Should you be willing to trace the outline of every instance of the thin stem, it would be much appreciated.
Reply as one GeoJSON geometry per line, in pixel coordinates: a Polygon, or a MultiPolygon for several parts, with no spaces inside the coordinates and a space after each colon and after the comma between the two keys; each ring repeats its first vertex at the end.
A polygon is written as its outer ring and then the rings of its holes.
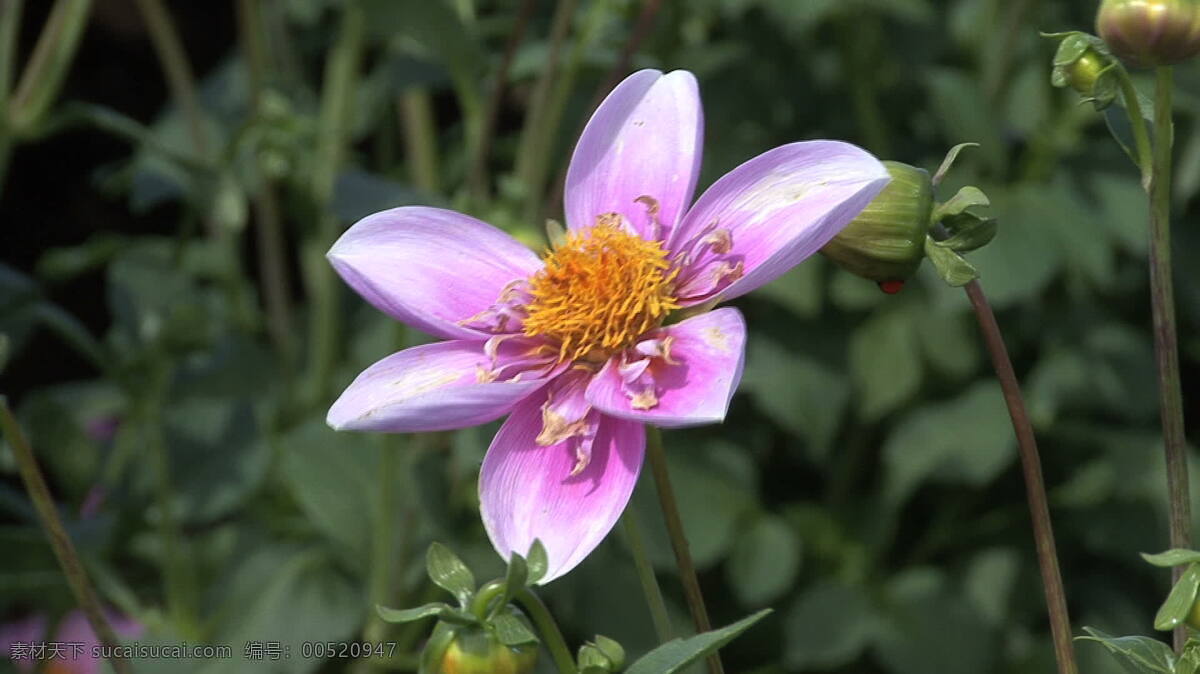
{"type": "Polygon", "coordinates": [[[311,344],[309,358],[310,394],[314,403],[322,401],[328,393],[336,359],[338,299],[335,277],[323,256],[337,235],[337,220],[328,208],[332,198],[337,172],[341,165],[349,123],[349,114],[363,49],[365,29],[365,15],[358,3],[345,3],[339,34],[326,63],[311,191],[311,203],[316,223],[315,231],[304,246],[302,264],[313,307],[310,326],[311,344]]]}
{"type": "Polygon", "coordinates": [[[521,604],[536,627],[560,674],[578,674],[574,660],[560,630],[548,610],[538,597],[530,589],[524,589],[515,595],[514,599],[521,604]]]}
{"type": "MultiPolygon", "coordinates": [[[[1166,462],[1169,503],[1170,540],[1172,548],[1188,548],[1191,544],[1191,521],[1184,420],[1179,368],[1171,256],[1170,217],[1170,191],[1172,167],[1173,128],[1172,111],[1172,69],[1168,66],[1156,68],[1155,136],[1152,172],[1149,188],[1150,208],[1150,234],[1149,255],[1154,338],[1166,462]]],[[[1186,631],[1181,627],[1174,632],[1175,649],[1180,652],[1186,639],[1186,631]]],[[[1178,580],[1182,567],[1173,570],[1173,579],[1178,580]]]]}
{"type": "Polygon", "coordinates": [[[522,0],[499,67],[496,74],[496,80],[485,112],[478,145],[471,163],[469,175],[469,184],[473,197],[481,203],[489,198],[489,185],[487,171],[487,164],[497,121],[507,83],[508,74],[517,51],[524,38],[525,31],[537,0],[522,0]]]}
{"type": "Polygon", "coordinates": [[[410,178],[417,187],[431,195],[440,192],[440,172],[438,158],[437,139],[432,100],[427,90],[423,88],[412,88],[402,93],[398,98],[397,107],[401,125],[406,153],[406,162],[409,172],[410,178]]]}
{"type": "MultiPolygon", "coordinates": [[[[80,558],[59,517],[56,505],[35,459],[32,449],[12,413],[5,397],[0,396],[0,426],[17,462],[20,474],[47,535],[52,548],[78,604],[82,608],[89,623],[102,644],[112,653],[120,643],[105,616],[80,558]]],[[[131,671],[127,661],[122,658],[110,658],[109,662],[118,674],[125,674],[131,671]]]]}
{"type": "Polygon", "coordinates": [[[179,35],[168,12],[160,0],[135,0],[145,21],[154,47],[173,97],[186,121],[194,145],[200,158],[206,158],[207,140],[194,77],[179,35]]]}
{"type": "MultiPolygon", "coordinates": [[[[278,196],[275,181],[260,170],[259,175],[261,183],[254,199],[255,219],[259,269],[263,284],[263,299],[266,311],[268,331],[282,366],[286,387],[290,388],[294,344],[292,337],[288,271],[278,196]]],[[[268,65],[262,19],[258,0],[238,0],[237,15],[244,56],[248,69],[252,117],[257,120],[262,114],[268,65]]]]}
{"type": "Polygon", "coordinates": [[[622,518],[622,522],[627,541],[633,556],[640,583],[650,611],[656,634],[660,643],[664,643],[673,638],[672,630],[665,602],[653,568],[647,556],[642,535],[631,510],[627,509],[622,518]]]}
{"type": "MultiPolygon", "coordinates": [[[[661,432],[657,427],[647,426],[646,452],[655,482],[668,533],[676,559],[689,609],[698,633],[709,632],[711,627],[698,579],[690,553],[689,547],[671,482],[661,432]]],[[[722,674],[724,670],[718,652],[706,658],[710,674],[722,674]]]]}
{"type": "Polygon", "coordinates": [[[506,587],[505,581],[500,579],[494,579],[482,585],[476,593],[469,607],[469,611],[478,618],[482,620],[489,616],[489,607],[493,601],[500,597],[504,594],[506,587]]]}
{"type": "Polygon", "coordinates": [[[964,287],[975,313],[1010,415],[1017,440],[1035,541],[1038,561],[1043,583],[1059,674],[1077,674],[1078,670],[1074,655],[1070,622],[1058,560],[1039,454],[1033,429],[1021,394],[1020,387],[995,316],[978,281],[972,281],[964,287]]]}
{"type": "Polygon", "coordinates": [[[18,35],[23,5],[23,0],[0,0],[0,113],[6,117],[0,119],[0,130],[6,125],[7,105],[12,92],[12,80],[15,68],[18,35]]]}
{"type": "Polygon", "coordinates": [[[1143,186],[1148,192],[1152,168],[1152,162],[1153,152],[1150,138],[1137,90],[1134,86],[1127,70],[1120,64],[1115,64],[1117,78],[1134,138],[1136,157],[1136,161],[1141,172],[1143,186]]]}
{"type": "MultiPolygon", "coordinates": [[[[375,513],[369,583],[369,595],[373,605],[390,605],[394,584],[393,569],[396,564],[395,554],[396,486],[399,461],[398,437],[393,435],[380,437],[380,453],[377,512],[375,513]]],[[[390,627],[373,609],[368,611],[368,618],[363,631],[363,641],[373,643],[384,641],[390,627]]],[[[368,662],[370,668],[380,663],[368,662]]]]}
{"type": "Polygon", "coordinates": [[[557,5],[552,22],[549,49],[544,67],[534,87],[521,135],[515,170],[522,183],[527,201],[525,211],[526,219],[532,221],[538,214],[541,204],[542,186],[550,143],[554,130],[548,122],[554,84],[558,74],[562,48],[570,27],[576,4],[576,0],[561,0],[557,5]]]}
{"type": "Polygon", "coordinates": [[[69,66],[78,48],[92,4],[91,0],[59,0],[54,6],[12,97],[8,111],[8,122],[13,133],[20,137],[30,132],[41,120],[57,96],[69,66]]]}

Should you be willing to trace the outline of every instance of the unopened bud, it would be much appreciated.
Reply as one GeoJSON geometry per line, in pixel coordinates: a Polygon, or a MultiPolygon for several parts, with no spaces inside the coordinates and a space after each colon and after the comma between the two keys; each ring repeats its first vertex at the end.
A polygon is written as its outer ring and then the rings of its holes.
{"type": "Polygon", "coordinates": [[[1144,67],[1171,65],[1187,60],[1200,53],[1200,0],[1103,0],[1097,16],[1097,31],[1114,53],[1134,65],[1144,67]]]}
{"type": "Polygon", "coordinates": [[[485,628],[473,627],[465,627],[457,630],[453,640],[443,654],[439,666],[435,671],[441,674],[530,674],[534,671],[538,650],[537,643],[515,647],[505,646],[495,635],[485,628]]]}
{"type": "Polygon", "coordinates": [[[929,228],[933,201],[933,186],[928,172],[899,162],[885,161],[885,165],[893,180],[856,218],[821,250],[822,254],[850,272],[878,283],[885,292],[896,293],[906,280],[915,274],[924,256],[924,243],[929,228]]]}

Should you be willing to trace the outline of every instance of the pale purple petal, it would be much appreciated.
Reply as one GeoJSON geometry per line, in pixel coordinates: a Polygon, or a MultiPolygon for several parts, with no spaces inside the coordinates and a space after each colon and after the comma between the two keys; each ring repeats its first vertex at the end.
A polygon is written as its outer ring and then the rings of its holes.
{"type": "Polygon", "coordinates": [[[0,625],[0,653],[12,662],[15,668],[21,672],[29,672],[34,670],[34,661],[28,657],[29,653],[28,647],[33,642],[45,642],[47,622],[45,615],[39,614],[34,614],[18,620],[0,625]]]}
{"type": "Polygon", "coordinates": [[[742,295],[776,278],[825,245],[869,203],[891,179],[880,161],[856,146],[836,141],[808,141],[781,146],[747,161],[714,183],[689,211],[667,247],[686,261],[678,279],[685,306],[707,301],[717,296],[725,300],[742,295]]]}
{"type": "Polygon", "coordinates": [[[659,347],[654,349],[635,347],[633,355],[628,352],[613,357],[590,383],[586,394],[589,402],[605,414],[666,427],[683,427],[722,421],[742,374],[744,358],[745,323],[739,311],[732,308],[721,308],[654,331],[643,344],[651,343],[659,347]]]}
{"type": "Polygon", "coordinates": [[[489,422],[509,412],[517,402],[546,384],[546,377],[554,363],[535,358],[521,362],[521,354],[502,347],[495,358],[490,357],[483,341],[449,341],[410,348],[391,355],[370,366],[355,379],[329,410],[326,422],[336,430],[359,430],[401,432],[416,432],[454,429],[489,422]],[[511,362],[522,364],[526,368],[511,368],[511,362]],[[504,378],[495,378],[498,371],[504,378]]]}
{"type": "Polygon", "coordinates": [[[533,275],[542,265],[536,254],[501,230],[468,216],[450,210],[423,207],[400,207],[368,216],[348,229],[329,251],[327,258],[344,280],[369,303],[399,320],[435,336],[456,339],[486,338],[486,333],[459,324],[491,308],[509,283],[533,275]]]}
{"type": "MultiPolygon", "coordinates": [[[[101,671],[102,658],[93,657],[93,648],[101,644],[82,610],[76,609],[67,614],[60,623],[56,631],[54,641],[66,644],[82,644],[82,651],[77,659],[68,648],[64,655],[58,659],[62,668],[75,674],[95,674],[101,671]]],[[[110,610],[105,610],[105,616],[116,635],[125,639],[133,639],[141,636],[144,632],[144,626],[132,619],[110,610]]]]}
{"type": "Polygon", "coordinates": [[[703,117],[696,80],[688,71],[674,71],[665,75],[655,70],[642,70],[631,75],[619,84],[600,105],[583,131],[570,162],[565,189],[565,209],[568,228],[577,229],[593,226],[598,215],[614,212],[624,215],[639,234],[648,239],[661,239],[676,225],[692,199],[700,167],[703,138],[703,117]]]}
{"type": "Polygon", "coordinates": [[[539,538],[546,549],[550,566],[541,583],[549,582],[573,569],[603,540],[621,515],[634,489],[644,456],[645,436],[642,424],[596,415],[597,427],[588,465],[575,476],[570,475],[578,460],[569,440],[552,446],[541,446],[535,441],[542,428],[541,406],[545,401],[545,393],[539,393],[521,402],[493,440],[482,465],[479,484],[482,520],[496,551],[507,560],[513,551],[526,556],[534,540],[539,538]]]}

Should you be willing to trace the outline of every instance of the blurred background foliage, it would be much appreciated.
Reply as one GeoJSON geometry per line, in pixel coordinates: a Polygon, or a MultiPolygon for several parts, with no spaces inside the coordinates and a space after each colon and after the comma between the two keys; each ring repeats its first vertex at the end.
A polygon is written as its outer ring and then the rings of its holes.
{"type": "MultiPolygon", "coordinates": [[[[943,187],[943,199],[967,182],[985,189],[1002,226],[994,244],[971,256],[998,311],[1037,425],[1074,629],[1090,624],[1111,633],[1146,633],[1169,580],[1135,554],[1166,548],[1165,501],[1147,290],[1145,208],[1135,173],[1092,109],[1048,83],[1053,44],[1037,32],[1091,28],[1093,0],[561,0],[294,0],[165,4],[182,42],[173,90],[164,78],[139,0],[96,0],[60,95],[45,116],[18,136],[0,196],[0,383],[14,401],[104,601],[147,626],[142,642],[231,644],[232,661],[137,663],[137,671],[244,671],[243,642],[291,643],[290,660],[254,665],[280,672],[409,669],[430,625],[386,626],[373,617],[372,604],[413,605],[436,598],[420,563],[429,541],[444,541],[485,577],[502,569],[479,524],[475,488],[479,463],[497,425],[414,437],[334,433],[322,421],[332,399],[366,364],[425,338],[397,325],[343,288],[320,257],[339,231],[369,212],[406,203],[453,206],[503,227],[539,248],[544,217],[561,217],[560,178],[578,132],[603,91],[632,68],[689,69],[700,79],[707,124],[702,187],[750,156],[795,139],[844,138],[885,157],[933,169],[951,144],[976,140],[943,187]],[[397,656],[386,662],[300,658],[302,641],[396,640],[397,656]],[[503,97],[493,94],[513,44],[503,97]]],[[[982,673],[1052,671],[1053,660],[1012,432],[963,294],[941,284],[928,266],[895,297],[814,258],[762,291],[736,302],[752,326],[745,377],[726,424],[666,435],[676,487],[714,622],[723,625],[766,605],[778,612],[723,651],[730,672],[982,673]]],[[[574,572],[542,592],[574,644],[602,632],[638,654],[653,645],[653,629],[619,531],[574,572]]],[[[73,604],[4,447],[0,449],[0,619],[63,615],[73,604]]],[[[1200,69],[1179,69],[1176,260],[1185,397],[1194,422],[1200,352],[1200,232],[1194,223],[1200,179],[1200,69]]],[[[642,484],[633,503],[679,627],[689,624],[652,489],[642,484]]],[[[25,2],[15,53],[26,62],[52,3],[25,2]]],[[[1117,672],[1097,644],[1078,643],[1083,672],[1117,672]]]]}

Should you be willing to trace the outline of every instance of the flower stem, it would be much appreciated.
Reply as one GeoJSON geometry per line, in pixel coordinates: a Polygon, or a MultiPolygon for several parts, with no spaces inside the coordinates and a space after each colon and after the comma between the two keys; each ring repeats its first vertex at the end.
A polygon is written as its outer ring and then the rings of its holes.
{"type": "Polygon", "coordinates": [[[632,553],[642,589],[648,604],[657,637],[660,643],[665,643],[673,637],[669,617],[663,596],[652,566],[647,556],[642,535],[631,510],[627,509],[622,518],[622,523],[627,541],[632,553]]]}
{"type": "Polygon", "coordinates": [[[429,194],[437,194],[440,190],[440,174],[437,143],[437,129],[434,120],[433,102],[427,88],[412,88],[400,94],[397,100],[397,109],[401,124],[406,154],[406,161],[410,178],[417,187],[429,194]]]}
{"type": "MultiPolygon", "coordinates": [[[[647,455],[655,482],[668,533],[676,559],[687,602],[698,634],[712,630],[690,552],[670,478],[661,432],[657,427],[647,426],[647,455]]],[[[707,659],[709,674],[723,674],[723,667],[718,653],[713,653],[707,659]]]]}
{"type": "Polygon", "coordinates": [[[536,627],[560,674],[578,674],[574,660],[561,632],[549,611],[537,596],[530,589],[524,589],[515,595],[514,599],[521,604],[536,627]]]}
{"type": "MultiPolygon", "coordinates": [[[[31,446],[21,430],[9,407],[5,397],[0,396],[0,429],[11,448],[22,479],[48,537],[55,555],[66,577],[71,590],[99,640],[111,653],[119,642],[105,616],[80,558],[59,517],[57,507],[34,457],[31,446]]],[[[128,663],[122,658],[113,658],[108,660],[117,674],[125,674],[130,671],[128,663]]]]}
{"type": "Polygon", "coordinates": [[[151,39],[173,97],[186,121],[195,148],[200,159],[206,159],[207,139],[204,130],[203,116],[196,91],[195,80],[179,34],[161,0],[136,0],[137,4],[149,31],[151,39]]]}
{"type": "Polygon", "coordinates": [[[1077,674],[1069,615],[1059,566],[1039,454],[1033,429],[1022,396],[1019,384],[994,314],[982,288],[977,281],[970,281],[965,289],[975,313],[1010,415],[1017,440],[1035,541],[1038,561],[1043,583],[1059,674],[1077,674]]]}
{"type": "Polygon", "coordinates": [[[1137,91],[1126,69],[1118,63],[1116,67],[1117,78],[1134,138],[1136,157],[1136,162],[1141,172],[1143,187],[1149,190],[1150,177],[1152,170],[1152,157],[1153,153],[1149,134],[1137,91]]]}
{"type": "MultiPolygon", "coordinates": [[[[1170,543],[1172,548],[1188,548],[1191,544],[1191,519],[1183,409],[1179,368],[1171,257],[1170,220],[1170,190],[1172,167],[1173,128],[1172,111],[1172,68],[1167,66],[1156,69],[1156,83],[1153,161],[1149,186],[1150,210],[1150,233],[1149,256],[1154,337],[1166,462],[1169,504],[1170,543]]],[[[1174,633],[1175,650],[1180,651],[1186,639],[1186,633],[1181,625],[1174,633]]],[[[1178,580],[1182,567],[1173,570],[1174,579],[1178,580]]]]}
{"type": "Polygon", "coordinates": [[[57,0],[41,33],[9,103],[8,122],[11,132],[20,137],[32,132],[34,127],[39,123],[57,96],[80,42],[92,4],[91,0],[57,0]]]}

